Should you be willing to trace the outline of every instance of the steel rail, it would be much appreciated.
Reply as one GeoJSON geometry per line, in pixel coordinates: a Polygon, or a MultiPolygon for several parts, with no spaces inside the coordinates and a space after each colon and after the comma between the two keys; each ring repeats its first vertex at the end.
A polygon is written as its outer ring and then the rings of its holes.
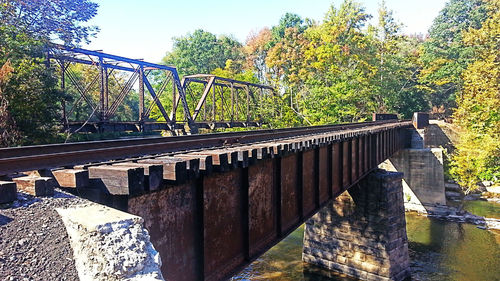
{"type": "Polygon", "coordinates": [[[157,154],[162,153],[177,152],[204,148],[221,147],[226,145],[243,144],[295,137],[313,134],[317,134],[348,129],[359,129],[378,125],[399,123],[403,126],[412,124],[411,122],[385,121],[371,121],[373,122],[352,123],[306,127],[260,130],[240,132],[216,133],[211,134],[165,137],[133,139],[88,142],[64,144],[56,144],[6,148],[0,149],[0,175],[31,170],[45,169],[98,162],[157,154]]]}
{"type": "Polygon", "coordinates": [[[371,122],[352,123],[348,123],[329,125],[276,129],[268,129],[248,131],[233,132],[213,133],[197,135],[174,136],[166,137],[158,137],[138,138],[112,140],[81,142],[41,145],[0,148],[0,159],[15,157],[39,155],[50,153],[67,152],[77,150],[90,150],[102,148],[126,146],[127,145],[138,145],[156,143],[171,142],[179,140],[201,139],[222,138],[229,141],[231,138],[244,137],[239,140],[245,141],[246,138],[256,135],[260,136],[271,133],[275,138],[279,138],[284,134],[291,132],[295,133],[299,135],[302,131],[304,135],[320,131],[326,131],[339,128],[343,129],[348,126],[364,126],[388,123],[387,121],[369,121],[371,122]]]}

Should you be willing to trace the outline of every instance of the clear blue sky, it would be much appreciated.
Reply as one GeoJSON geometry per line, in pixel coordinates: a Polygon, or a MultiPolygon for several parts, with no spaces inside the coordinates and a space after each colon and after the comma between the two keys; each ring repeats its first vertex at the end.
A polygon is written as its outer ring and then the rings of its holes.
{"type": "MultiPolygon", "coordinates": [[[[249,33],[266,27],[270,27],[277,24],[281,16],[287,12],[296,13],[302,17],[321,21],[331,5],[339,6],[342,0],[210,0],[105,0],[96,0],[100,5],[97,16],[90,23],[99,26],[101,30],[97,37],[93,39],[91,44],[83,47],[95,50],[102,50],[108,53],[135,58],[140,58],[153,62],[159,62],[166,52],[172,49],[172,37],[179,37],[200,28],[215,34],[230,34],[236,37],[240,42],[244,43],[249,33]]],[[[404,0],[386,0],[386,5],[393,10],[396,19],[405,24],[405,33],[426,33],[434,18],[444,6],[446,0],[422,0],[418,1],[404,0]]],[[[357,0],[362,3],[366,10],[376,18],[379,0],[357,0]]]]}

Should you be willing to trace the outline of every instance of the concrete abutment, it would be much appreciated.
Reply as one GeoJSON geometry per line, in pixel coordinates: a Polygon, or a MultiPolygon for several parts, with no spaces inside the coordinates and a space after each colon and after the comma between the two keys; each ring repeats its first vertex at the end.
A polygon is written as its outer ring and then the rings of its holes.
{"type": "Polygon", "coordinates": [[[437,125],[424,127],[426,129],[409,129],[407,134],[410,136],[411,144],[407,148],[399,150],[378,166],[379,168],[391,171],[403,173],[403,195],[406,211],[415,211],[426,214],[431,213],[446,205],[445,189],[444,182],[444,151],[442,146],[449,145],[443,139],[444,134],[437,125]]]}
{"type": "Polygon", "coordinates": [[[405,212],[403,202],[402,173],[390,172],[378,169],[371,173],[357,184],[338,197],[306,222],[303,251],[303,261],[331,270],[339,272],[364,280],[406,280],[410,275],[408,248],[408,243],[406,231],[405,212]]]}

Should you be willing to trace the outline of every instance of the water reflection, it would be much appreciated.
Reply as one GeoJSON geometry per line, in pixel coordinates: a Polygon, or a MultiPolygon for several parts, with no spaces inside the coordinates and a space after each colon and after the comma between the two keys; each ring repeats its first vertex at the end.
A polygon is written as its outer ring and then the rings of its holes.
{"type": "Polygon", "coordinates": [[[468,201],[464,202],[464,204],[463,208],[467,211],[473,214],[489,218],[495,218],[500,219],[500,204],[497,203],[480,200],[475,200],[477,201],[468,201]]]}
{"type": "MultiPolygon", "coordinates": [[[[406,215],[412,273],[412,280],[453,280],[459,281],[500,280],[500,234],[489,231],[479,229],[473,225],[440,221],[410,214],[406,215]]],[[[319,268],[302,262],[301,258],[304,226],[302,226],[231,280],[285,280],[293,281],[304,280],[309,281],[336,280],[351,281],[355,279],[319,268]]],[[[496,215],[500,216],[497,211],[496,215]]]]}
{"type": "Polygon", "coordinates": [[[496,240],[496,233],[479,229],[473,225],[447,222],[411,215],[407,215],[407,228],[409,242],[410,256],[412,263],[413,279],[418,280],[499,280],[500,272],[500,248],[496,240]]]}
{"type": "Polygon", "coordinates": [[[319,281],[328,280],[350,281],[357,280],[350,277],[316,267],[302,262],[301,258],[302,252],[302,247],[304,232],[304,224],[286,238],[271,249],[232,279],[230,280],[277,280],[290,281],[301,280],[310,281],[315,280],[319,281]]]}

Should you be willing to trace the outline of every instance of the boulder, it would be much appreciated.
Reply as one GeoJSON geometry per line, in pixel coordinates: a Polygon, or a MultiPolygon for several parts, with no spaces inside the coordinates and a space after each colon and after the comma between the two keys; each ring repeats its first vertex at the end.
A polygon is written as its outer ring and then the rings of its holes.
{"type": "Polygon", "coordinates": [[[456,199],[460,199],[462,196],[462,194],[458,192],[450,191],[446,191],[445,194],[446,198],[451,200],[456,199]]]}
{"type": "Polygon", "coordinates": [[[133,281],[146,280],[158,281],[163,279],[160,269],[161,265],[160,254],[154,249],[147,231],[143,226],[143,219],[139,217],[104,206],[96,204],[78,206],[66,209],[57,209],[66,227],[74,255],[75,264],[80,280],[93,280],[97,281],[112,280],[116,281],[121,280],[133,281]]]}

